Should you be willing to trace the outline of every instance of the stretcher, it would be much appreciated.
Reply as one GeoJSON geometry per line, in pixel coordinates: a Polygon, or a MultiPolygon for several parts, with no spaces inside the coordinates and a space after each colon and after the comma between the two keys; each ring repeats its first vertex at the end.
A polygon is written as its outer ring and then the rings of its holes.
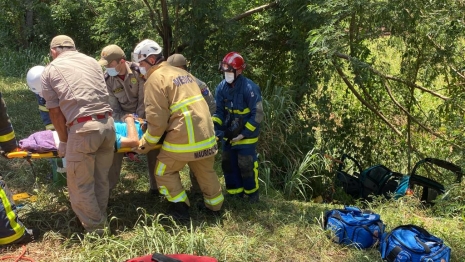
{"type": "MultiPolygon", "coordinates": [[[[48,158],[58,158],[58,154],[57,151],[46,152],[42,153],[34,153],[27,151],[16,151],[14,152],[10,152],[5,154],[5,157],[10,159],[17,158],[33,159],[48,158]]],[[[121,148],[116,151],[118,153],[124,153],[133,152],[132,148],[121,148]]],[[[155,147],[155,149],[159,149],[162,145],[160,144],[155,147]]]]}

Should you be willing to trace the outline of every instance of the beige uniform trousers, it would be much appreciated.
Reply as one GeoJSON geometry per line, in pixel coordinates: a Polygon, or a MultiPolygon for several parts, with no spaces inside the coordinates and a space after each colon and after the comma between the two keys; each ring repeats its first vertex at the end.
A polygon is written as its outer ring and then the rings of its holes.
{"type": "MultiPolygon", "coordinates": [[[[124,153],[114,153],[113,160],[109,173],[109,186],[110,190],[114,189],[119,182],[122,165],[124,153]]],[[[158,148],[147,153],[147,163],[148,173],[147,173],[149,180],[150,189],[157,190],[157,186],[154,174],[154,171],[157,157],[160,151],[158,148]]]]}
{"type": "Polygon", "coordinates": [[[114,153],[115,133],[113,118],[109,118],[95,121],[89,121],[71,126],[69,130],[66,152],[67,168],[67,183],[71,205],[73,210],[86,230],[86,231],[91,232],[97,229],[103,229],[106,221],[106,211],[109,195],[109,183],[108,174],[113,158],[114,153]]]}
{"type": "Polygon", "coordinates": [[[187,164],[193,172],[197,179],[204,197],[205,206],[214,211],[220,210],[224,199],[219,181],[216,173],[213,167],[215,156],[204,158],[194,161],[189,162],[176,160],[166,155],[166,151],[161,149],[156,165],[155,176],[160,193],[166,196],[169,202],[184,202],[189,205],[189,200],[181,182],[179,171],[187,164]]]}

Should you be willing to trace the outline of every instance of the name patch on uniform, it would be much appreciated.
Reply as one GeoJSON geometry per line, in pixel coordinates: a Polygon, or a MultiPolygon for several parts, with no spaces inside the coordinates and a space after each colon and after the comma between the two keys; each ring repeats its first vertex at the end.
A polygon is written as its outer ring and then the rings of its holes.
{"type": "Polygon", "coordinates": [[[174,79],[173,80],[174,86],[175,84],[177,88],[178,87],[185,84],[191,83],[195,81],[190,75],[186,75],[182,76],[179,76],[174,79]]]}
{"type": "Polygon", "coordinates": [[[124,90],[123,87],[119,87],[115,89],[114,88],[113,93],[115,93],[115,94],[123,91],[124,90]]]}
{"type": "Polygon", "coordinates": [[[133,85],[137,84],[137,79],[134,77],[133,76],[130,80],[130,81],[133,85]]]}
{"type": "Polygon", "coordinates": [[[212,148],[197,152],[194,153],[194,157],[196,158],[200,158],[209,156],[214,155],[217,151],[217,145],[213,146],[212,148]]]}

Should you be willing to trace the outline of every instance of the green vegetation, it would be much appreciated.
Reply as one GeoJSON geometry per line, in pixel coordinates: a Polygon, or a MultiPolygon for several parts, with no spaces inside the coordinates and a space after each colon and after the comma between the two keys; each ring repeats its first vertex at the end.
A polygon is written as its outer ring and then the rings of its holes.
{"type": "MultiPolygon", "coordinates": [[[[111,196],[109,214],[113,235],[100,239],[89,237],[80,242],[72,233],[79,231],[64,188],[54,186],[49,177],[51,170],[48,160],[33,160],[35,176],[26,160],[0,160],[1,174],[14,192],[28,192],[38,195],[37,202],[25,205],[19,212],[27,226],[40,228],[45,234],[39,242],[28,244],[29,255],[40,261],[119,261],[152,252],[175,253],[182,252],[213,256],[222,261],[381,261],[376,250],[361,251],[331,243],[320,226],[323,211],[347,204],[365,206],[380,213],[390,230],[398,225],[411,223],[422,226],[443,239],[453,249],[452,261],[465,261],[464,244],[465,191],[462,185],[454,185],[444,176],[427,173],[429,177],[445,183],[447,192],[433,207],[426,208],[414,198],[387,201],[378,199],[371,203],[359,203],[345,196],[333,181],[336,164],[324,156],[339,157],[343,152],[358,158],[364,168],[381,163],[394,170],[406,174],[418,160],[428,156],[443,159],[464,167],[464,88],[463,58],[465,26],[463,1],[416,1],[305,1],[301,0],[255,1],[123,1],[119,0],[1,1],[0,28],[0,91],[4,94],[17,136],[23,138],[35,131],[43,130],[34,96],[26,87],[25,74],[31,66],[48,63],[48,43],[55,34],[67,34],[74,38],[79,50],[96,58],[104,46],[111,43],[119,44],[129,54],[141,39],[152,38],[164,46],[166,54],[181,52],[189,59],[191,71],[213,89],[222,77],[217,72],[217,64],[228,51],[240,51],[248,64],[245,74],[259,84],[262,90],[266,115],[259,143],[260,178],[263,201],[255,206],[228,200],[221,219],[209,218],[192,207],[192,224],[178,225],[158,214],[166,208],[166,201],[148,195],[144,155],[140,163],[125,161],[121,183],[111,196]]],[[[2,250],[2,254],[19,254],[15,247],[2,250]]],[[[185,171],[182,176],[185,185],[190,186],[185,171]]],[[[218,164],[218,175],[223,178],[218,164]]]]}

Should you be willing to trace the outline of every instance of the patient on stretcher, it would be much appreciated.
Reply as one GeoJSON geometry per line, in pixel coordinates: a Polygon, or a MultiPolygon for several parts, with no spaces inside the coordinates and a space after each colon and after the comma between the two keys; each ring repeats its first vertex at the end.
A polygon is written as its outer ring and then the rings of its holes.
{"type": "MultiPolygon", "coordinates": [[[[115,121],[115,133],[116,131],[115,151],[116,151],[122,148],[131,148],[139,146],[139,141],[142,137],[146,129],[146,123],[143,119],[137,118],[137,119],[131,114],[127,114],[122,119],[122,121],[115,121]]],[[[19,146],[21,150],[36,153],[44,153],[58,150],[59,139],[56,131],[46,130],[33,133],[29,137],[19,141],[19,146]]]]}

